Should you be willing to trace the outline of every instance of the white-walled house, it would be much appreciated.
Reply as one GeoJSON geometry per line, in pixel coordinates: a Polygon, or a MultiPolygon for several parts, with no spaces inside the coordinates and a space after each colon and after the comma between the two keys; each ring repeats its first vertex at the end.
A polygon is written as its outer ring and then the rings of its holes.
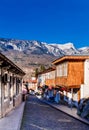
{"type": "Polygon", "coordinates": [[[81,99],[89,97],[89,56],[80,56],[74,55],[72,56],[64,56],[60,58],[59,58],[52,62],[56,67],[56,72],[55,85],[59,86],[60,89],[61,87],[63,91],[62,93],[64,96],[64,100],[68,102],[70,105],[72,99],[73,101],[73,102],[77,107],[78,105],[78,101],[82,100],[81,99]]]}
{"type": "Polygon", "coordinates": [[[72,56],[70,55],[66,56],[64,56],[55,60],[52,63],[54,67],[55,65],[55,69],[50,69],[46,70],[43,72],[38,74],[38,85],[42,85],[53,86],[55,88],[57,87],[59,90],[62,96],[62,99],[70,104],[72,103],[77,107],[80,100],[84,98],[88,98],[89,96],[89,56],[84,56],[74,55],[72,56]]]}
{"type": "Polygon", "coordinates": [[[22,101],[22,89],[23,77],[25,74],[21,69],[6,57],[2,54],[0,52],[0,118],[3,117],[10,111],[14,108],[18,106],[22,101]]]}
{"type": "Polygon", "coordinates": [[[84,82],[85,83],[81,84],[81,99],[84,98],[85,98],[89,97],[89,59],[86,59],[84,63],[84,82]]]}
{"type": "Polygon", "coordinates": [[[45,70],[42,72],[38,74],[38,79],[37,77],[38,81],[36,82],[38,82],[38,86],[42,86],[46,85],[50,87],[50,86],[54,86],[55,88],[55,68],[47,68],[49,69],[45,70]]]}

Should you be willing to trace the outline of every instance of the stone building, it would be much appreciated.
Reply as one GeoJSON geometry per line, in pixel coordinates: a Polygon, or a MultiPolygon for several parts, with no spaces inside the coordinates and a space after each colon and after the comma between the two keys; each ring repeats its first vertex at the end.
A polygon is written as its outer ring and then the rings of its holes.
{"type": "Polygon", "coordinates": [[[23,77],[25,74],[21,69],[6,57],[2,54],[0,52],[0,118],[3,117],[14,108],[18,106],[22,101],[22,89],[23,77]]]}

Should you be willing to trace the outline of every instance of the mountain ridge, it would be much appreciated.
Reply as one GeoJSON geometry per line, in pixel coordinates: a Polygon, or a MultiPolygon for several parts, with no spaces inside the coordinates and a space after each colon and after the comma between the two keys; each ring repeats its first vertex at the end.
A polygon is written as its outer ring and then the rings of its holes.
{"type": "Polygon", "coordinates": [[[42,42],[34,40],[18,40],[14,39],[0,38],[0,52],[4,54],[14,62],[21,65],[25,67],[32,67],[33,64],[36,65],[38,64],[49,65],[52,61],[53,60],[64,55],[88,55],[89,53],[89,47],[85,47],[79,48],[80,49],[75,48],[74,44],[70,42],[68,43],[61,44],[55,43],[50,43],[42,42]]]}

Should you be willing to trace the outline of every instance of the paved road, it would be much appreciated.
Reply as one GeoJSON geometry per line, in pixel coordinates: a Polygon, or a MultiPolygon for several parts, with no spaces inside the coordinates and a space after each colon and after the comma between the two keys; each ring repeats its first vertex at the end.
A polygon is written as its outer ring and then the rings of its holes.
{"type": "Polygon", "coordinates": [[[34,96],[29,96],[26,102],[23,118],[21,128],[20,130],[89,130],[89,126],[85,124],[84,124],[81,122],[63,113],[58,110],[57,110],[42,102],[34,96]]]}

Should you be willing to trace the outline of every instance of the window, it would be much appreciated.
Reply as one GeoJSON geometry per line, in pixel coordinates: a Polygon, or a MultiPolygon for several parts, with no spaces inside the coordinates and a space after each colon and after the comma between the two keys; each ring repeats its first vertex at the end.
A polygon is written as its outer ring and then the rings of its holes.
{"type": "Polygon", "coordinates": [[[55,71],[52,71],[51,70],[49,79],[54,79],[55,77],[55,71]]]}
{"type": "Polygon", "coordinates": [[[66,62],[65,61],[64,68],[64,76],[67,76],[68,67],[68,63],[66,62]]]}
{"type": "Polygon", "coordinates": [[[16,78],[16,95],[20,94],[19,93],[19,87],[18,78],[16,78]]]}
{"type": "Polygon", "coordinates": [[[63,62],[65,63],[62,63],[57,66],[57,71],[56,69],[57,73],[57,76],[61,76],[59,77],[63,76],[67,76],[68,67],[68,63],[67,62],[63,62]]]}
{"type": "Polygon", "coordinates": [[[10,85],[10,101],[12,101],[13,97],[13,88],[12,84],[8,84],[10,85]]]}
{"type": "Polygon", "coordinates": [[[6,83],[4,86],[4,99],[7,99],[8,97],[8,87],[6,83]]]}

